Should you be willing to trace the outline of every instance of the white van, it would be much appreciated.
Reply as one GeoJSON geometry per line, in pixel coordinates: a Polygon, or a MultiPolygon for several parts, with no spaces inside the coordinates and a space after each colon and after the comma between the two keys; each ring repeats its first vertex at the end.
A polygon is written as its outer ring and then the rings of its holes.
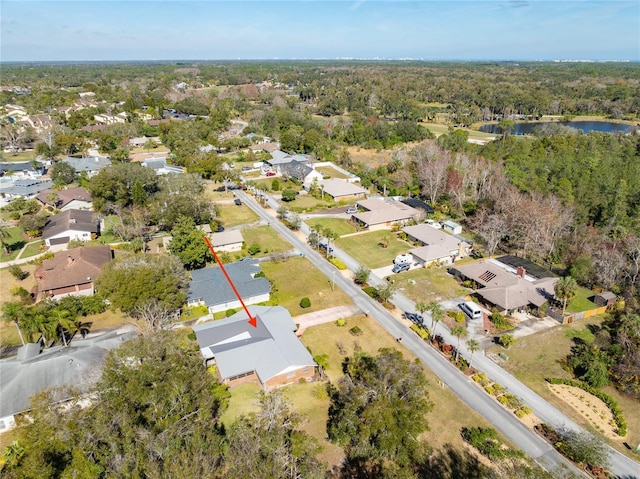
{"type": "Polygon", "coordinates": [[[460,309],[472,319],[482,319],[483,315],[482,311],[478,305],[473,302],[465,302],[459,304],[460,309]]]}

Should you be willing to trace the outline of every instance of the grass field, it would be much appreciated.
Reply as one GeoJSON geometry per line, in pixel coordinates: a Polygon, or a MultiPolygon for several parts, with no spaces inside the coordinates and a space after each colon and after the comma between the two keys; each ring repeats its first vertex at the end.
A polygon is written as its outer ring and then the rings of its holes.
{"type": "Polygon", "coordinates": [[[323,174],[325,176],[333,178],[346,179],[350,177],[330,166],[322,166],[320,167],[316,167],[315,169],[319,172],[323,174]]]}
{"type": "Polygon", "coordinates": [[[439,301],[467,295],[469,291],[459,285],[455,279],[448,273],[445,268],[417,268],[394,277],[396,288],[415,302],[419,301],[423,301],[428,303],[432,301],[439,301]]]}
{"type": "Polygon", "coordinates": [[[330,229],[339,236],[355,233],[357,231],[355,227],[346,219],[334,218],[311,218],[304,221],[308,226],[313,227],[320,226],[320,228],[325,229],[329,228],[330,229]]]}
{"type": "MultiPolygon", "coordinates": [[[[508,352],[509,359],[502,365],[525,384],[577,422],[586,427],[590,427],[587,421],[572,408],[567,405],[549,390],[544,378],[553,377],[560,377],[571,378],[571,374],[562,368],[562,361],[567,355],[574,344],[574,338],[579,338],[588,342],[592,341],[594,337],[591,329],[600,326],[603,320],[601,317],[592,317],[570,325],[560,325],[552,329],[520,339],[508,352]]],[[[628,433],[626,438],[611,442],[619,451],[630,454],[622,444],[625,441],[633,445],[640,443],[640,409],[638,402],[620,394],[614,387],[609,386],[602,389],[608,394],[612,396],[621,407],[628,425],[628,433]]],[[[505,351],[499,347],[494,347],[487,351],[497,353],[505,351]]]]}
{"type": "Polygon", "coordinates": [[[12,153],[8,153],[0,152],[0,161],[13,162],[30,161],[35,160],[37,155],[35,151],[24,151],[26,152],[12,153]]]}
{"type": "Polygon", "coordinates": [[[219,219],[226,228],[252,223],[258,220],[258,216],[250,209],[245,205],[238,206],[234,204],[225,204],[220,206],[220,214],[219,219]]]}
{"type": "Polygon", "coordinates": [[[566,311],[569,313],[574,313],[588,310],[593,309],[597,307],[589,298],[594,297],[594,292],[587,288],[582,287],[578,287],[578,290],[576,291],[576,295],[571,301],[567,303],[566,311]]]}
{"type": "Polygon", "coordinates": [[[295,200],[287,203],[283,202],[282,204],[289,210],[300,213],[313,211],[317,209],[326,208],[335,206],[335,204],[328,195],[325,195],[325,199],[318,199],[311,195],[306,194],[298,195],[295,200]]]}
{"type": "Polygon", "coordinates": [[[277,234],[274,229],[267,225],[253,227],[242,229],[245,246],[243,253],[247,254],[246,249],[253,244],[259,244],[262,251],[255,256],[264,256],[272,253],[285,251],[290,249],[290,245],[277,234]]]}
{"type": "Polygon", "coordinates": [[[41,240],[35,241],[28,244],[21,256],[21,258],[28,258],[36,255],[43,252],[44,251],[40,248],[43,244],[44,243],[41,240]]]}
{"type": "Polygon", "coordinates": [[[275,292],[272,291],[272,298],[271,303],[280,305],[288,309],[293,316],[351,303],[351,299],[338,288],[331,290],[331,281],[310,264],[306,258],[293,257],[284,262],[262,262],[261,266],[267,278],[272,281],[275,286],[275,292]],[[298,305],[303,297],[308,297],[312,305],[308,308],[302,308],[298,305]]]}
{"type": "Polygon", "coordinates": [[[348,254],[365,266],[371,269],[389,265],[398,254],[406,252],[412,248],[412,246],[398,238],[396,234],[386,230],[381,230],[337,239],[335,243],[348,254]],[[382,248],[379,243],[384,239],[388,239],[388,247],[382,248]]]}

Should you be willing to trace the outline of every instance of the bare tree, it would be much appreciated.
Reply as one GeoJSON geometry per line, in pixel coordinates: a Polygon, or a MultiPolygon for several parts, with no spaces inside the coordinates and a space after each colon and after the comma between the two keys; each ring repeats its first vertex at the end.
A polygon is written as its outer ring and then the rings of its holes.
{"type": "Polygon", "coordinates": [[[415,148],[411,153],[416,169],[417,175],[422,185],[422,192],[428,199],[433,205],[443,192],[446,186],[447,172],[450,162],[450,157],[448,152],[440,149],[432,142],[425,142],[415,148]]]}
{"type": "Polygon", "coordinates": [[[166,305],[164,305],[155,301],[149,301],[135,308],[132,315],[139,320],[137,324],[139,331],[143,334],[149,334],[153,332],[165,329],[169,327],[176,315],[176,311],[169,310],[166,305]]]}
{"type": "Polygon", "coordinates": [[[508,232],[509,230],[507,222],[505,218],[501,213],[488,215],[485,220],[481,222],[477,230],[477,231],[480,236],[486,243],[489,256],[492,257],[498,245],[502,239],[508,232]]]}

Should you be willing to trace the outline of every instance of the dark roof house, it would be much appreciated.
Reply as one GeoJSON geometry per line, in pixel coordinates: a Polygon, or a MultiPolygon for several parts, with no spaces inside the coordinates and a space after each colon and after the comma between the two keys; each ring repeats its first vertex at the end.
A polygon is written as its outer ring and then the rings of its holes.
{"type": "Polygon", "coordinates": [[[50,217],[44,227],[42,236],[47,246],[53,246],[67,243],[71,240],[88,241],[92,239],[94,235],[98,235],[101,227],[91,211],[70,209],[50,217]]]}
{"type": "Polygon", "coordinates": [[[42,203],[63,211],[69,209],[77,209],[79,210],[92,208],[92,199],[90,194],[82,187],[77,187],[64,190],[58,190],[48,189],[41,192],[35,198],[42,203]],[[53,202],[52,197],[53,193],[57,196],[57,200],[53,202]]]}
{"type": "MultiPolygon", "coordinates": [[[[211,313],[217,312],[240,307],[241,304],[225,277],[222,270],[217,266],[191,271],[191,281],[187,298],[187,305],[206,305],[211,313]]],[[[233,282],[245,304],[254,304],[270,300],[270,282],[264,277],[255,277],[261,270],[258,259],[247,259],[225,265],[226,270],[233,282]]]]}

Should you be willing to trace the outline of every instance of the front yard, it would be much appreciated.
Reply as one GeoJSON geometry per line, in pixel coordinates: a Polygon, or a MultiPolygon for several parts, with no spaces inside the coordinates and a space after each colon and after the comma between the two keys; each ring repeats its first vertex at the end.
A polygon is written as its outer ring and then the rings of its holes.
{"type": "Polygon", "coordinates": [[[21,228],[15,226],[7,228],[8,237],[2,239],[8,251],[8,255],[3,247],[0,252],[0,262],[10,261],[15,259],[23,246],[28,242],[21,228]]]}
{"type": "Polygon", "coordinates": [[[380,230],[337,239],[336,244],[348,254],[356,260],[368,268],[372,269],[390,265],[398,254],[407,252],[414,247],[410,244],[399,239],[396,233],[386,230],[380,230]],[[386,241],[386,248],[380,245],[386,241]]]}
{"type": "Polygon", "coordinates": [[[342,305],[350,304],[352,299],[338,288],[332,291],[330,279],[318,271],[306,258],[298,257],[292,257],[283,262],[264,262],[260,264],[266,277],[274,284],[270,303],[282,306],[289,310],[293,317],[298,315],[342,305]],[[308,297],[312,305],[308,308],[301,308],[299,304],[303,297],[308,297]]]}
{"type": "Polygon", "coordinates": [[[469,293],[467,289],[460,286],[453,276],[450,275],[445,268],[434,268],[421,268],[413,269],[400,275],[393,276],[397,289],[415,302],[422,301],[428,303],[432,301],[440,301],[457,297],[465,296],[469,293]]]}
{"type": "Polygon", "coordinates": [[[244,204],[238,206],[234,204],[225,204],[223,205],[219,205],[220,211],[220,215],[215,219],[220,221],[226,228],[252,223],[258,220],[258,216],[244,204]]]}
{"type": "Polygon", "coordinates": [[[339,236],[355,233],[357,231],[354,225],[345,219],[335,218],[310,218],[304,221],[309,227],[314,228],[318,226],[322,229],[329,229],[339,236]]]}
{"type": "Polygon", "coordinates": [[[282,239],[274,229],[267,225],[263,225],[242,229],[242,237],[243,235],[245,245],[242,251],[242,256],[247,256],[248,254],[247,250],[251,245],[256,244],[260,246],[261,251],[254,256],[258,257],[265,256],[274,253],[288,251],[291,247],[286,241],[282,239]]]}

